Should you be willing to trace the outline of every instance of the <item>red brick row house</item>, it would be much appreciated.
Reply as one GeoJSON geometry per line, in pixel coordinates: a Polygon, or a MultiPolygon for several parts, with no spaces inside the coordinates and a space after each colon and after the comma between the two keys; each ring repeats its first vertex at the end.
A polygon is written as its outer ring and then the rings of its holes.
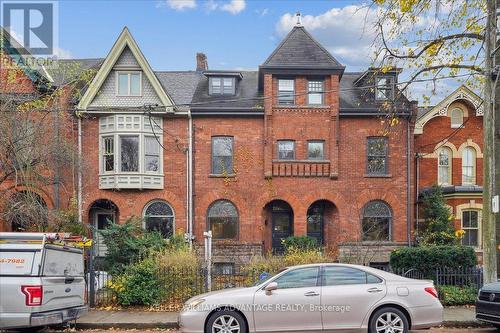
{"type": "Polygon", "coordinates": [[[390,249],[410,244],[413,235],[415,179],[413,128],[417,107],[398,92],[397,85],[399,70],[381,71],[371,68],[363,72],[349,72],[298,23],[256,71],[209,70],[205,55],[198,53],[196,71],[154,71],[128,30],[124,29],[104,59],[85,60],[85,68],[95,67],[98,71],[83,95],[69,112],[74,112],[78,136],[75,141],[86,163],[78,176],[78,201],[82,220],[98,229],[105,228],[109,220],[121,223],[132,217],[142,218],[144,229],[158,230],[166,236],[176,233],[186,234],[197,245],[203,244],[204,231],[212,231],[214,246],[214,261],[223,267],[246,262],[253,256],[282,250],[282,239],[292,235],[308,235],[342,255],[353,250],[367,252],[370,263],[387,262],[390,249]],[[398,120],[387,132],[387,105],[398,120]]]}
{"type": "MultiPolygon", "coordinates": [[[[433,185],[437,184],[441,186],[447,203],[454,218],[455,227],[466,232],[461,244],[474,246],[479,254],[481,250],[481,227],[483,164],[483,114],[482,99],[465,86],[461,86],[435,106],[420,109],[415,126],[415,139],[417,182],[416,194],[420,196],[433,185]]],[[[421,221],[419,214],[419,203],[417,200],[417,229],[421,221]]]]}

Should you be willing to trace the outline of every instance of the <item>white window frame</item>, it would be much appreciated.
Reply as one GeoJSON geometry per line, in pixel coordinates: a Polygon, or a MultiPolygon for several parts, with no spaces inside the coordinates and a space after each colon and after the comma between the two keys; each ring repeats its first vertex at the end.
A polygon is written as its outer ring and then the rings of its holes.
{"type": "Polygon", "coordinates": [[[451,185],[452,183],[452,173],[453,153],[451,149],[447,147],[441,147],[437,152],[437,181],[438,185],[451,185]],[[441,182],[441,176],[440,178],[441,168],[445,166],[440,164],[440,156],[441,152],[443,152],[446,151],[448,155],[447,178],[447,182],[441,182]]]}
{"type": "Polygon", "coordinates": [[[102,163],[101,167],[102,173],[104,173],[111,174],[116,172],[117,165],[116,154],[117,152],[116,147],[117,145],[116,140],[114,135],[107,135],[105,134],[101,136],[100,144],[101,146],[102,152],[100,155],[102,163]],[[113,153],[112,151],[113,159],[113,170],[106,171],[106,167],[105,162],[106,164],[105,155],[105,151],[106,149],[105,144],[105,140],[107,139],[109,138],[113,139],[113,153]]]}
{"type": "Polygon", "coordinates": [[[463,110],[460,108],[455,108],[450,111],[450,118],[451,128],[458,128],[462,127],[463,124],[464,114],[463,110]],[[453,114],[456,111],[460,112],[460,123],[453,122],[454,119],[453,114]]]}
{"type": "Polygon", "coordinates": [[[163,199],[156,199],[149,202],[144,206],[142,214],[143,219],[142,220],[142,228],[143,230],[147,230],[147,224],[146,226],[147,221],[146,217],[167,217],[167,218],[171,217],[173,220],[172,226],[173,236],[177,233],[175,228],[176,224],[176,218],[175,211],[172,205],[167,201],[163,199]],[[172,212],[172,215],[152,215],[146,216],[147,209],[153,204],[159,202],[160,202],[165,204],[169,206],[172,212]]]}
{"type": "Polygon", "coordinates": [[[155,128],[154,132],[150,129],[146,129],[145,126],[149,126],[149,116],[140,115],[140,125],[138,129],[132,128],[118,129],[118,117],[123,116],[132,116],[130,115],[116,114],[105,117],[107,118],[114,117],[113,123],[114,128],[110,130],[108,129],[104,131],[100,128],[99,135],[99,171],[100,175],[121,174],[136,174],[159,175],[163,175],[163,150],[160,145],[159,152],[159,170],[156,172],[145,170],[145,137],[151,136],[154,137],[155,133],[159,141],[163,142],[162,128],[158,128],[158,120],[152,123],[155,128]],[[137,172],[121,171],[121,146],[120,137],[123,136],[139,136],[139,153],[139,167],[137,172]],[[108,137],[113,137],[114,141],[114,171],[109,171],[105,172],[104,163],[104,138],[108,137]]]}
{"type": "Polygon", "coordinates": [[[477,152],[475,148],[471,146],[467,146],[462,152],[462,185],[475,185],[476,183],[476,174],[477,152]],[[469,181],[468,182],[465,178],[465,168],[470,168],[472,169],[471,180],[469,181]],[[471,158],[471,165],[465,165],[465,158],[468,151],[470,151],[472,155],[471,158]]]}
{"type": "Polygon", "coordinates": [[[143,92],[143,86],[142,71],[116,71],[116,96],[123,97],[141,97],[143,92]],[[131,74],[139,74],[140,91],[138,95],[134,94],[131,94],[131,74]],[[124,75],[124,74],[128,75],[128,84],[127,88],[128,94],[120,94],[119,83],[120,83],[119,78],[120,75],[124,75]]]}
{"type": "Polygon", "coordinates": [[[324,101],[325,97],[324,91],[325,83],[323,79],[317,79],[315,80],[308,80],[307,82],[308,96],[308,105],[325,105],[324,101]],[[318,91],[310,90],[310,85],[311,83],[315,83],[315,84],[319,83],[321,85],[321,89],[318,93],[318,91]],[[320,99],[320,103],[312,103],[311,100],[311,95],[319,95],[320,99]]]}
{"type": "Polygon", "coordinates": [[[468,230],[477,230],[477,246],[474,247],[477,248],[481,248],[482,246],[482,230],[481,232],[482,211],[479,209],[472,209],[466,208],[462,210],[461,211],[460,215],[461,214],[460,218],[461,228],[463,230],[467,233],[468,230]],[[477,219],[478,217],[477,224],[477,228],[465,227],[463,222],[464,218],[463,217],[465,212],[470,212],[473,211],[477,212],[477,219]]]}
{"type": "Polygon", "coordinates": [[[296,90],[295,83],[295,79],[285,78],[279,78],[277,84],[277,90],[278,94],[277,95],[277,99],[278,105],[295,105],[296,101],[295,100],[295,88],[296,90]],[[280,87],[280,82],[284,81],[291,81],[292,83],[292,89],[290,90],[281,90],[280,87]],[[286,94],[287,95],[292,95],[290,96],[286,96],[284,101],[282,100],[280,101],[281,96],[280,96],[282,92],[286,94]]]}

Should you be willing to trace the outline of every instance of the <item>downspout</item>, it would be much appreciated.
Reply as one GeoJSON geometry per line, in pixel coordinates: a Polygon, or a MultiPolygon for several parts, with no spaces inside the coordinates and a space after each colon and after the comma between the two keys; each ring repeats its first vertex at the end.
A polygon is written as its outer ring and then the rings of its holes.
{"type": "Polygon", "coordinates": [[[419,175],[420,165],[419,167],[420,154],[416,153],[418,154],[415,154],[416,164],[416,168],[415,179],[416,177],[415,186],[415,191],[416,213],[415,211],[416,216],[415,218],[416,224],[415,222],[416,228],[416,234],[418,238],[419,232],[419,202],[418,198],[419,192],[419,175]]]}
{"type": "Polygon", "coordinates": [[[411,220],[410,222],[411,216],[411,183],[410,178],[411,174],[410,170],[411,162],[410,163],[411,155],[411,151],[410,146],[411,142],[410,127],[410,119],[408,119],[407,124],[407,164],[406,168],[407,174],[407,234],[408,246],[411,246],[411,220]]]}
{"type": "Polygon", "coordinates": [[[193,246],[193,184],[193,122],[190,108],[188,111],[188,130],[189,134],[188,151],[187,171],[188,183],[188,189],[187,193],[188,197],[188,229],[189,245],[191,250],[193,246]]]}
{"type": "Polygon", "coordinates": [[[82,161],[82,130],[81,117],[77,112],[78,126],[78,166],[77,164],[78,172],[78,183],[77,190],[78,212],[78,219],[79,223],[83,223],[83,219],[82,196],[82,165],[81,167],[82,161]]]}

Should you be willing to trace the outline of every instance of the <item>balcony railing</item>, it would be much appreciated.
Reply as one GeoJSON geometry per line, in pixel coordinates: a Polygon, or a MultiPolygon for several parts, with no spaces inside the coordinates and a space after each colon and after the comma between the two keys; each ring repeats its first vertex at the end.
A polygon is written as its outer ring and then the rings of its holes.
{"type": "Polygon", "coordinates": [[[315,161],[309,160],[292,160],[288,161],[280,160],[274,160],[272,167],[272,175],[276,177],[330,177],[330,161],[328,160],[315,161]]]}

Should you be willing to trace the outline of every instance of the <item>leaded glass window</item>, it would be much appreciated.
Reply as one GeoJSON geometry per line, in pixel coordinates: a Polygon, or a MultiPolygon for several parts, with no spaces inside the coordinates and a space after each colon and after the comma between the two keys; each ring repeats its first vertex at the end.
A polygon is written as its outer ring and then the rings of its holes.
{"type": "Polygon", "coordinates": [[[208,227],[212,232],[212,237],[215,239],[233,239],[237,238],[238,231],[239,217],[236,207],[228,200],[218,200],[213,203],[209,208],[207,214],[208,223],[208,227]]]}
{"type": "Polygon", "coordinates": [[[174,213],[170,205],[164,201],[155,201],[150,203],[145,210],[144,217],[145,229],[149,231],[156,231],[160,233],[164,238],[168,238],[173,235],[174,227],[174,213]]]}
{"type": "Polygon", "coordinates": [[[363,209],[362,226],[362,241],[390,241],[391,235],[391,231],[392,215],[390,207],[383,201],[376,200],[367,203],[363,209]]]}
{"type": "Polygon", "coordinates": [[[384,175],[388,173],[388,156],[387,137],[369,137],[367,141],[367,173],[371,175],[384,175]]]}
{"type": "Polygon", "coordinates": [[[110,136],[112,137],[103,137],[103,164],[104,170],[105,172],[114,171],[114,137],[110,136]]]}
{"type": "Polygon", "coordinates": [[[233,137],[212,137],[212,174],[220,175],[223,174],[233,174],[233,137]]]}

